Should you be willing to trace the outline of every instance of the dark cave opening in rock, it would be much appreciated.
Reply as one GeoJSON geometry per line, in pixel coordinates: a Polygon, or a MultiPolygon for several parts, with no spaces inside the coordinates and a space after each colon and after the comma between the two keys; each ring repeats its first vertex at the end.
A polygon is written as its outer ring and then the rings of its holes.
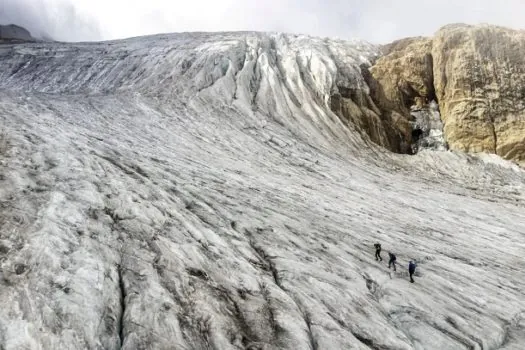
{"type": "Polygon", "coordinates": [[[432,88],[427,98],[427,101],[434,101],[438,106],[439,104],[438,97],[437,97],[434,86],[432,86],[432,88]]]}
{"type": "Polygon", "coordinates": [[[419,147],[419,141],[423,135],[424,133],[422,129],[415,127],[412,131],[412,140],[410,150],[411,150],[410,154],[414,155],[418,153],[419,147]]]}
{"type": "Polygon", "coordinates": [[[412,143],[417,143],[423,134],[423,132],[420,128],[416,128],[412,130],[412,143]]]}

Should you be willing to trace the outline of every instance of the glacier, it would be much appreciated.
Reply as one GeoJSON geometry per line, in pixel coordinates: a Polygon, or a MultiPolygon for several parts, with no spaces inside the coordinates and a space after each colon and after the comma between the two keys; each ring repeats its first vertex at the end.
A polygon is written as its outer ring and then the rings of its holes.
{"type": "Polygon", "coordinates": [[[414,138],[412,148],[412,153],[416,153],[423,148],[444,151],[448,149],[443,129],[443,123],[440,114],[438,105],[435,101],[431,101],[427,106],[420,107],[415,105],[411,107],[412,127],[412,131],[414,138]]]}
{"type": "Polygon", "coordinates": [[[525,345],[525,170],[496,156],[424,149],[414,155],[392,153],[375,144],[357,126],[342,122],[330,109],[330,95],[340,88],[369,92],[359,67],[370,65],[380,54],[379,47],[360,41],[343,41],[273,33],[180,33],[97,43],[33,43],[0,45],[0,348],[7,349],[508,349],[522,350],[525,345]],[[399,265],[396,272],[387,268],[387,251],[396,253],[399,265]],[[418,260],[414,285],[408,281],[408,260],[418,260]],[[373,243],[382,243],[384,262],[375,262],[373,243]]]}

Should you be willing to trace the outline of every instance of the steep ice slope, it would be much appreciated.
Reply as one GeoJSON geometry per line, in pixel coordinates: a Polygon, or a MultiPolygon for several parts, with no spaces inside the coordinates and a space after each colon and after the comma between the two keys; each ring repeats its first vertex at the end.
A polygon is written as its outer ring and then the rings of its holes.
{"type": "Polygon", "coordinates": [[[524,171],[496,157],[478,158],[455,153],[425,151],[414,157],[390,154],[368,141],[367,136],[341,123],[329,109],[329,94],[339,86],[367,91],[358,67],[376,54],[370,45],[282,35],[239,33],[235,34],[180,34],[97,44],[37,44],[0,47],[0,113],[2,132],[0,147],[0,246],[1,272],[0,345],[6,349],[522,349],[525,343],[525,279],[523,253],[525,248],[524,171]],[[378,241],[397,254],[400,265],[396,273],[374,260],[372,244],[378,241]],[[409,284],[405,265],[414,257],[419,263],[416,284],[409,284]]]}

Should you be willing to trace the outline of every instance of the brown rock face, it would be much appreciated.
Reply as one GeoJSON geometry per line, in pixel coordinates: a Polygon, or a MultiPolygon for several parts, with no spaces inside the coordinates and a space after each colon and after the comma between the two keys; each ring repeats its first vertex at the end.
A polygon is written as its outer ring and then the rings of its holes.
{"type": "Polygon", "coordinates": [[[384,97],[379,94],[377,89],[366,68],[362,67],[367,82],[370,87],[370,92],[358,89],[346,89],[342,87],[338,87],[338,93],[331,95],[331,110],[347,125],[355,128],[368,136],[371,141],[388,149],[394,152],[401,153],[407,153],[410,149],[410,144],[406,141],[409,137],[411,128],[407,119],[393,109],[384,107],[385,101],[384,97]]]}
{"type": "Polygon", "coordinates": [[[468,152],[479,152],[496,153],[502,157],[524,163],[525,155],[525,32],[490,26],[472,26],[457,25],[446,27],[439,31],[434,38],[432,53],[434,60],[434,84],[440,104],[446,137],[451,148],[468,152]]]}
{"type": "Polygon", "coordinates": [[[433,66],[431,52],[432,40],[424,38],[411,38],[398,41],[384,47],[382,52],[387,55],[382,57],[371,67],[362,66],[361,71],[370,90],[350,90],[338,87],[338,93],[332,96],[331,101],[332,110],[344,121],[367,134],[372,141],[394,152],[401,153],[411,153],[412,129],[410,122],[410,106],[415,105],[424,106],[435,96],[433,85],[433,66]]]}
{"type": "Polygon", "coordinates": [[[409,112],[409,107],[413,105],[419,105],[426,104],[429,99],[433,99],[435,94],[433,84],[433,62],[431,53],[432,47],[432,40],[424,38],[410,38],[398,41],[386,46],[384,50],[389,54],[379,59],[375,65],[370,69],[372,75],[379,85],[385,98],[383,107],[388,108],[392,108],[406,116],[409,112]]]}
{"type": "MultiPolygon", "coordinates": [[[[373,79],[372,90],[381,96],[377,104],[380,109],[395,111],[406,124],[410,119],[409,107],[415,105],[421,107],[434,98],[438,99],[446,139],[451,149],[474,153],[479,152],[495,153],[507,159],[516,161],[521,164],[525,164],[525,32],[487,25],[476,26],[452,25],[443,28],[432,39],[424,38],[411,38],[398,41],[384,47],[384,54],[370,70],[373,79]]],[[[410,136],[405,139],[410,143],[410,136]]]]}
{"type": "Polygon", "coordinates": [[[425,38],[410,38],[397,41],[384,47],[385,56],[379,59],[369,71],[363,70],[364,77],[370,88],[370,93],[378,108],[385,124],[396,131],[402,141],[398,148],[390,147],[392,151],[403,153],[411,153],[412,148],[410,146],[413,141],[410,107],[414,105],[421,107],[426,106],[435,96],[433,84],[433,63],[431,53],[432,41],[425,38]]]}

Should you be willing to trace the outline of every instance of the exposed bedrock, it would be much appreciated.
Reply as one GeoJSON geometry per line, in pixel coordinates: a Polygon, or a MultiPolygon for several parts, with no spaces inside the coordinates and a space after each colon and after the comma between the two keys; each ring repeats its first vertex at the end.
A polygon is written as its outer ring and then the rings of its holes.
{"type": "Polygon", "coordinates": [[[483,152],[496,154],[524,165],[525,157],[525,58],[525,32],[488,25],[473,26],[463,25],[451,25],[443,28],[432,38],[415,38],[405,39],[383,47],[383,55],[370,70],[377,84],[376,90],[382,95],[378,105],[383,110],[394,111],[400,114],[403,119],[410,120],[410,107],[415,106],[421,108],[433,100],[437,100],[444,127],[444,135],[450,149],[473,153],[483,152]]]}

